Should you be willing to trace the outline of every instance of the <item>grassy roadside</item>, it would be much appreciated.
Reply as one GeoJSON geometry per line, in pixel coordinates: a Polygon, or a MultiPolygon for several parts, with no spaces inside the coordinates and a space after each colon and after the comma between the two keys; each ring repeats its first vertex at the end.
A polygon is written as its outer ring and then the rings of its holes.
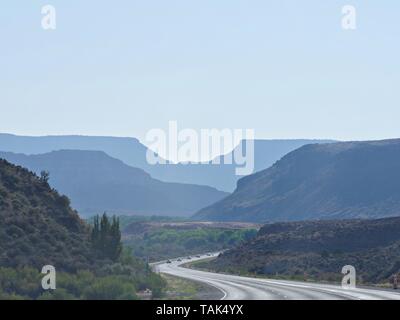
{"type": "Polygon", "coordinates": [[[210,286],[205,285],[201,283],[184,279],[182,278],[164,274],[161,274],[162,278],[167,281],[167,289],[163,298],[165,300],[216,300],[222,298],[222,293],[218,290],[210,286]]]}
{"type": "Polygon", "coordinates": [[[309,277],[302,275],[295,275],[291,276],[283,275],[275,274],[277,275],[262,275],[255,273],[247,272],[244,270],[238,270],[227,272],[219,271],[215,269],[210,266],[210,262],[211,262],[217,258],[213,258],[201,260],[199,261],[189,262],[184,265],[184,267],[195,269],[203,271],[224,274],[235,275],[239,276],[256,278],[263,279],[283,280],[305,282],[314,282],[331,284],[335,284],[337,285],[341,283],[338,281],[330,281],[318,279],[313,279],[309,277]]]}
{"type": "Polygon", "coordinates": [[[193,269],[197,269],[203,271],[205,271],[216,272],[208,267],[209,262],[210,262],[216,259],[216,257],[212,257],[210,258],[204,259],[196,261],[191,261],[184,264],[182,266],[186,268],[193,269]]]}
{"type": "MultiPolygon", "coordinates": [[[[226,273],[229,274],[233,274],[241,276],[264,279],[283,280],[316,283],[322,283],[336,285],[340,285],[341,281],[335,281],[323,279],[315,279],[301,275],[295,275],[291,276],[283,275],[263,275],[242,271],[238,271],[234,273],[226,273]]],[[[224,272],[219,272],[214,269],[210,267],[210,262],[217,258],[211,258],[198,261],[189,262],[183,265],[184,267],[210,272],[214,272],[224,274],[224,272]]],[[[388,282],[383,283],[375,284],[370,284],[358,283],[359,288],[380,289],[392,290],[392,284],[388,282]]]]}

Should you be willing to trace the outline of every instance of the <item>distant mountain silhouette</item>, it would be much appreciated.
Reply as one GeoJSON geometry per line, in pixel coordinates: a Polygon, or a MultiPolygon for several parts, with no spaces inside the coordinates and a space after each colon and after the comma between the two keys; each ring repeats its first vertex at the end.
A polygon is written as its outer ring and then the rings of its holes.
{"type": "MultiPolygon", "coordinates": [[[[7,134],[0,134],[0,150],[9,152],[29,154],[41,154],[64,149],[73,150],[83,150],[102,151],[113,157],[118,159],[131,166],[142,169],[149,173],[154,178],[170,182],[189,183],[212,186],[220,190],[231,192],[235,189],[237,180],[241,177],[235,175],[236,164],[223,164],[222,157],[219,165],[209,163],[197,164],[181,164],[151,165],[147,163],[146,159],[147,147],[134,138],[105,137],[87,136],[50,136],[36,137],[18,136],[7,134]]],[[[286,154],[306,144],[331,142],[328,140],[312,140],[301,139],[297,140],[255,140],[255,168],[254,172],[266,169],[286,154]]]]}
{"type": "MultiPolygon", "coordinates": [[[[241,167],[236,164],[225,164],[224,157],[229,158],[230,154],[219,156],[219,164],[212,164],[211,162],[199,164],[187,164],[159,165],[152,169],[156,176],[165,181],[178,181],[188,183],[195,183],[213,186],[219,189],[231,192],[235,189],[237,181],[243,177],[235,175],[236,168],[241,167]]],[[[254,173],[269,167],[285,155],[290,152],[306,144],[334,142],[330,140],[308,140],[301,139],[297,140],[254,140],[254,173]]],[[[245,145],[244,140],[241,144],[245,145]]],[[[235,150],[230,153],[234,154],[235,150]]],[[[245,150],[244,145],[242,150],[245,150]]]]}
{"type": "Polygon", "coordinates": [[[359,218],[376,218],[400,215],[400,139],[393,140],[306,145],[286,155],[272,167],[239,180],[237,189],[228,197],[202,210],[195,215],[196,219],[231,221],[285,221],[319,219],[359,218]]]}
{"type": "Polygon", "coordinates": [[[1,152],[0,157],[12,163],[25,167],[38,174],[43,170],[50,171],[50,185],[70,198],[72,206],[83,215],[90,215],[106,211],[112,214],[141,214],[164,215],[190,215],[201,208],[221,199],[228,194],[207,186],[162,182],[153,178],[143,170],[129,166],[117,159],[111,157],[101,151],[63,150],[37,155],[29,155],[1,152]]]}
{"type": "Polygon", "coordinates": [[[9,134],[4,134],[0,133],[0,151],[28,154],[41,154],[61,150],[79,150],[102,151],[113,157],[121,160],[127,164],[139,168],[146,169],[148,165],[146,161],[146,156],[147,148],[135,138],[119,137],[93,136],[68,135],[62,136],[20,136],[9,134]]]}

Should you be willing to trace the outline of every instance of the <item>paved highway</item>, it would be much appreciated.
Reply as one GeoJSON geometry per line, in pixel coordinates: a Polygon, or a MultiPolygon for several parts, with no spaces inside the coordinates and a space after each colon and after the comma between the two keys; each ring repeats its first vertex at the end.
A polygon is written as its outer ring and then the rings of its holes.
{"type": "MultiPolygon", "coordinates": [[[[155,271],[203,283],[211,286],[221,291],[221,300],[339,300],[347,299],[356,300],[400,300],[400,293],[392,291],[359,288],[353,289],[344,289],[340,286],[303,282],[263,279],[215,273],[207,272],[185,268],[181,265],[189,262],[209,258],[208,254],[189,259],[181,259],[181,261],[173,260],[169,263],[166,261],[154,264],[153,267],[155,271]]],[[[211,255],[216,257],[217,253],[211,255]]]]}

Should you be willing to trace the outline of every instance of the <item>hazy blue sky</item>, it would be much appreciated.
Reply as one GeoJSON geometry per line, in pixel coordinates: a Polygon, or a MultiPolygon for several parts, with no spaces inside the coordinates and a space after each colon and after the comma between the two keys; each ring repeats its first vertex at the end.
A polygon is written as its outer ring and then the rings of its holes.
{"type": "Polygon", "coordinates": [[[169,120],[178,120],[180,128],[255,128],[257,138],[307,138],[374,139],[400,136],[400,0],[371,1],[299,0],[284,1],[252,0],[180,0],[105,1],[51,0],[44,1],[7,0],[0,3],[0,36],[1,40],[0,79],[0,132],[34,135],[49,134],[86,134],[143,137],[147,130],[157,127],[166,128],[169,120]],[[358,30],[344,32],[341,27],[341,7],[347,4],[356,5],[358,30]],[[57,30],[45,32],[41,27],[41,5],[52,4],[57,10],[57,30]]]}

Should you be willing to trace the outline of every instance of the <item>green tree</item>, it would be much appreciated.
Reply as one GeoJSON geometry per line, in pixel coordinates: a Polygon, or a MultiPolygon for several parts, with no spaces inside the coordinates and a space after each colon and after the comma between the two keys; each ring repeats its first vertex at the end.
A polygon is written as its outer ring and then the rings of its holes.
{"type": "Polygon", "coordinates": [[[120,257],[122,250],[121,233],[120,229],[119,220],[117,217],[113,216],[110,222],[109,218],[105,212],[101,218],[98,215],[94,217],[92,232],[91,237],[92,244],[95,250],[101,255],[114,261],[117,261],[120,257]]]}
{"type": "Polygon", "coordinates": [[[115,261],[121,256],[122,249],[121,234],[119,220],[120,219],[115,216],[113,216],[111,225],[110,230],[110,239],[111,237],[109,244],[109,254],[112,260],[115,261]]]}
{"type": "Polygon", "coordinates": [[[50,176],[50,175],[49,171],[42,170],[40,174],[40,180],[45,183],[48,183],[50,176]]]}

